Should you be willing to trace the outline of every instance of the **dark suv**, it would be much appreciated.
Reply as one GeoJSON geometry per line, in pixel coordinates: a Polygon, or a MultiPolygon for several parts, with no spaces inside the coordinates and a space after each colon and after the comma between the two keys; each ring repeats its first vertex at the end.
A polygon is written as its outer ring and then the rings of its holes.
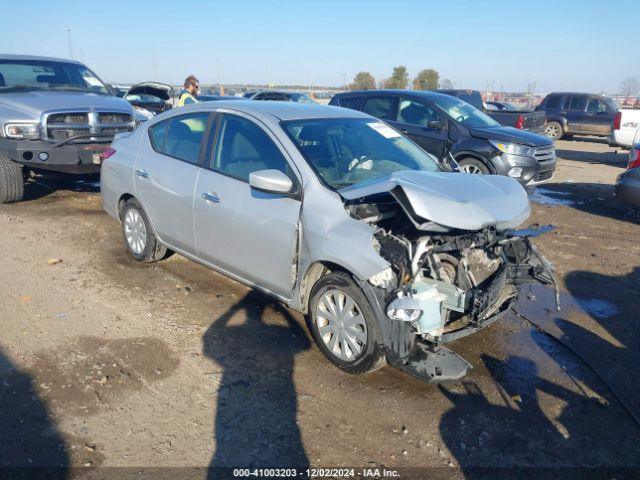
{"type": "Polygon", "coordinates": [[[585,135],[607,137],[611,134],[615,115],[619,108],[613,99],[603,96],[594,94],[554,92],[546,96],[536,110],[545,112],[547,119],[545,134],[550,138],[557,140],[570,135],[585,135]]]}
{"type": "Polygon", "coordinates": [[[510,127],[504,127],[468,103],[452,96],[428,91],[392,90],[370,90],[339,93],[332,98],[330,104],[362,111],[382,120],[408,136],[425,150],[443,161],[450,152],[464,173],[508,175],[526,186],[552,179],[556,164],[555,148],[552,141],[544,136],[510,127]]]}

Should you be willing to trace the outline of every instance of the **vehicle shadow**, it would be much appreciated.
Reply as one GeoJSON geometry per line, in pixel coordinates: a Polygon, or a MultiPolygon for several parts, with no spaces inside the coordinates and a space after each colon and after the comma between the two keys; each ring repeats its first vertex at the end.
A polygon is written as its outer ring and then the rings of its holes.
{"type": "Polygon", "coordinates": [[[616,151],[602,152],[585,151],[564,149],[557,149],[556,152],[557,157],[562,159],[581,162],[591,164],[602,164],[616,166],[623,168],[628,164],[628,152],[625,152],[620,149],[616,151]]]}
{"type": "Polygon", "coordinates": [[[37,200],[46,197],[54,192],[63,190],[77,192],[100,193],[100,184],[99,175],[49,175],[45,174],[31,177],[26,181],[25,186],[24,201],[37,200]]]}
{"type": "Polygon", "coordinates": [[[310,343],[304,331],[286,309],[265,295],[255,291],[251,291],[210,326],[203,336],[203,353],[222,367],[218,393],[214,432],[216,447],[210,466],[209,478],[219,478],[220,469],[277,467],[306,468],[309,464],[296,420],[297,408],[297,396],[293,380],[294,358],[298,353],[310,348],[310,343]]]}
{"type": "Polygon", "coordinates": [[[539,204],[560,205],[567,206],[591,214],[622,221],[640,224],[640,209],[619,200],[614,196],[614,186],[600,183],[579,183],[568,182],[559,184],[548,184],[536,187],[537,193],[533,193],[532,201],[539,204]]]}
{"type": "Polygon", "coordinates": [[[640,285],[640,267],[636,266],[627,275],[613,276],[587,271],[574,271],[567,275],[565,282],[569,292],[587,314],[593,326],[588,329],[573,321],[556,317],[556,326],[562,333],[562,340],[572,348],[591,361],[598,370],[625,400],[635,413],[636,417],[640,420],[640,399],[637,394],[637,387],[640,382],[640,374],[637,368],[631,366],[640,363],[640,319],[638,315],[638,285],[640,285]]]}
{"type": "Polygon", "coordinates": [[[30,376],[16,368],[0,349],[0,478],[46,478],[55,480],[67,478],[70,462],[63,439],[49,415],[45,404],[38,396],[30,376]]]}

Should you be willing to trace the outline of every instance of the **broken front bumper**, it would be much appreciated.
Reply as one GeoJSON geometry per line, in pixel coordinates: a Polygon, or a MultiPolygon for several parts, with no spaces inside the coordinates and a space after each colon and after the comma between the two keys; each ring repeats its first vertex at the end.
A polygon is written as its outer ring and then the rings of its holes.
{"type": "Polygon", "coordinates": [[[487,285],[465,292],[450,284],[434,281],[426,289],[433,287],[440,296],[432,292],[420,297],[425,288],[418,292],[418,300],[413,304],[406,302],[410,297],[400,295],[389,302],[386,291],[365,282],[361,285],[372,305],[382,327],[388,364],[424,381],[435,382],[457,380],[465,376],[471,365],[461,357],[442,345],[475,333],[492,324],[504,316],[517,298],[518,286],[529,283],[539,283],[556,285],[552,267],[529,242],[528,237],[541,233],[538,229],[530,232],[514,233],[515,242],[521,242],[527,254],[517,262],[507,262],[502,265],[487,285]],[[393,314],[394,303],[403,300],[396,304],[411,308],[420,308],[423,313],[440,315],[440,325],[435,325],[432,320],[423,324],[437,327],[429,333],[422,330],[417,319],[393,314]],[[445,330],[446,309],[464,313],[467,322],[455,330],[445,330]],[[437,309],[425,307],[429,302],[437,304],[437,309]]]}

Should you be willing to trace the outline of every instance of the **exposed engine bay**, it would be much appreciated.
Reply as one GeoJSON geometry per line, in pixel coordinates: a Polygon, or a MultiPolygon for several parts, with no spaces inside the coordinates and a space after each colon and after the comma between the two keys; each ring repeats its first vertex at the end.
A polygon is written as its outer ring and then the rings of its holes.
{"type": "Polygon", "coordinates": [[[520,285],[530,283],[555,284],[552,266],[536,251],[529,238],[547,232],[551,227],[523,230],[498,230],[494,225],[473,231],[453,228],[418,217],[400,187],[391,190],[344,202],[350,216],[369,224],[375,229],[373,237],[374,249],[390,264],[390,268],[369,279],[370,283],[385,290],[385,311],[388,318],[408,325],[419,343],[428,345],[434,353],[439,346],[477,331],[501,317],[516,299],[520,285]]]}

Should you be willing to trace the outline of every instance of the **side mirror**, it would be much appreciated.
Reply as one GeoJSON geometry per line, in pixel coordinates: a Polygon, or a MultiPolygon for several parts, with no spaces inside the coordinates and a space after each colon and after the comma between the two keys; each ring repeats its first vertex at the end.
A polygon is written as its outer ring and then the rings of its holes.
{"type": "Polygon", "coordinates": [[[444,121],[440,120],[432,120],[427,122],[427,127],[431,129],[435,129],[439,130],[443,129],[445,124],[444,121]]]}
{"type": "Polygon", "coordinates": [[[249,183],[251,187],[264,192],[286,194],[291,192],[293,185],[293,183],[291,179],[281,171],[273,169],[266,170],[262,170],[250,173],[249,178],[249,183]]]}

